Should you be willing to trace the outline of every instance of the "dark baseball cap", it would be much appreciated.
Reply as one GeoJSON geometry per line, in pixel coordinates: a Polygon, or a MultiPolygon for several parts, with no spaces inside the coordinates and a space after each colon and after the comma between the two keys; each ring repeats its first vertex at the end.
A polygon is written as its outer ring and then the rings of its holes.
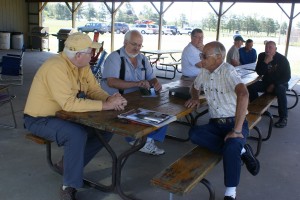
{"type": "Polygon", "coordinates": [[[240,41],[245,42],[245,40],[241,37],[243,36],[236,36],[234,39],[234,41],[240,41]]]}

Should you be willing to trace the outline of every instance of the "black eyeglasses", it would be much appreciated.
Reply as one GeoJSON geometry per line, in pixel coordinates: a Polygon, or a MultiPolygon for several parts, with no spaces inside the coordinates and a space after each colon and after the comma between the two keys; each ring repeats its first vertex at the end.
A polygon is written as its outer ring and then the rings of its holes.
{"type": "Polygon", "coordinates": [[[131,42],[127,42],[130,44],[134,47],[137,48],[142,48],[144,46],[141,44],[133,43],[131,42]]]}
{"type": "Polygon", "coordinates": [[[219,54],[215,54],[217,53],[207,55],[203,53],[200,53],[199,55],[201,60],[208,59],[206,58],[211,57],[214,56],[219,54]]]}

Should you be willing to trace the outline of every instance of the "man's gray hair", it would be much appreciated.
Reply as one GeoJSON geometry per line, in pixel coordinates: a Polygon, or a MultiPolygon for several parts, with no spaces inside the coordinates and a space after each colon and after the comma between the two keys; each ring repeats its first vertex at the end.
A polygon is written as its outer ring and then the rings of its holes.
{"type": "Polygon", "coordinates": [[[70,50],[66,47],[64,47],[63,51],[69,59],[73,59],[76,55],[77,53],[82,52],[88,52],[89,50],[89,48],[84,49],[79,51],[72,51],[70,50]]]}
{"type": "Polygon", "coordinates": [[[124,43],[126,41],[130,41],[131,39],[132,32],[133,33],[139,33],[137,34],[141,35],[142,39],[143,38],[142,34],[137,30],[130,30],[126,32],[124,38],[124,43]]]}
{"type": "Polygon", "coordinates": [[[217,41],[213,41],[215,42],[211,42],[214,48],[214,53],[216,54],[220,54],[222,55],[222,59],[224,60],[226,55],[226,49],[223,44],[217,41]]]}

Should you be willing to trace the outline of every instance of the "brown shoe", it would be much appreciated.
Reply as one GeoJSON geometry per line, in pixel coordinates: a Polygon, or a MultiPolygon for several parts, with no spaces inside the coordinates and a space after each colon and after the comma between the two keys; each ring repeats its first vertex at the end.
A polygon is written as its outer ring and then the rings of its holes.
{"type": "Polygon", "coordinates": [[[65,190],[61,189],[63,188],[61,186],[60,193],[60,200],[76,200],[75,196],[77,191],[75,188],[69,187],[65,188],[65,190]]]}

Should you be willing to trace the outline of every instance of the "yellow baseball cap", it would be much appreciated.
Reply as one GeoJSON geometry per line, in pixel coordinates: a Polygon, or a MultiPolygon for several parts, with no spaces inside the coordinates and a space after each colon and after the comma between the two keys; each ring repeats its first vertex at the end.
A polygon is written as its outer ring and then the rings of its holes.
{"type": "Polygon", "coordinates": [[[68,37],[64,44],[65,44],[65,47],[72,51],[78,51],[89,48],[94,48],[98,49],[102,46],[101,44],[97,42],[93,42],[90,37],[86,34],[78,32],[77,32],[68,36],[68,37]]]}

